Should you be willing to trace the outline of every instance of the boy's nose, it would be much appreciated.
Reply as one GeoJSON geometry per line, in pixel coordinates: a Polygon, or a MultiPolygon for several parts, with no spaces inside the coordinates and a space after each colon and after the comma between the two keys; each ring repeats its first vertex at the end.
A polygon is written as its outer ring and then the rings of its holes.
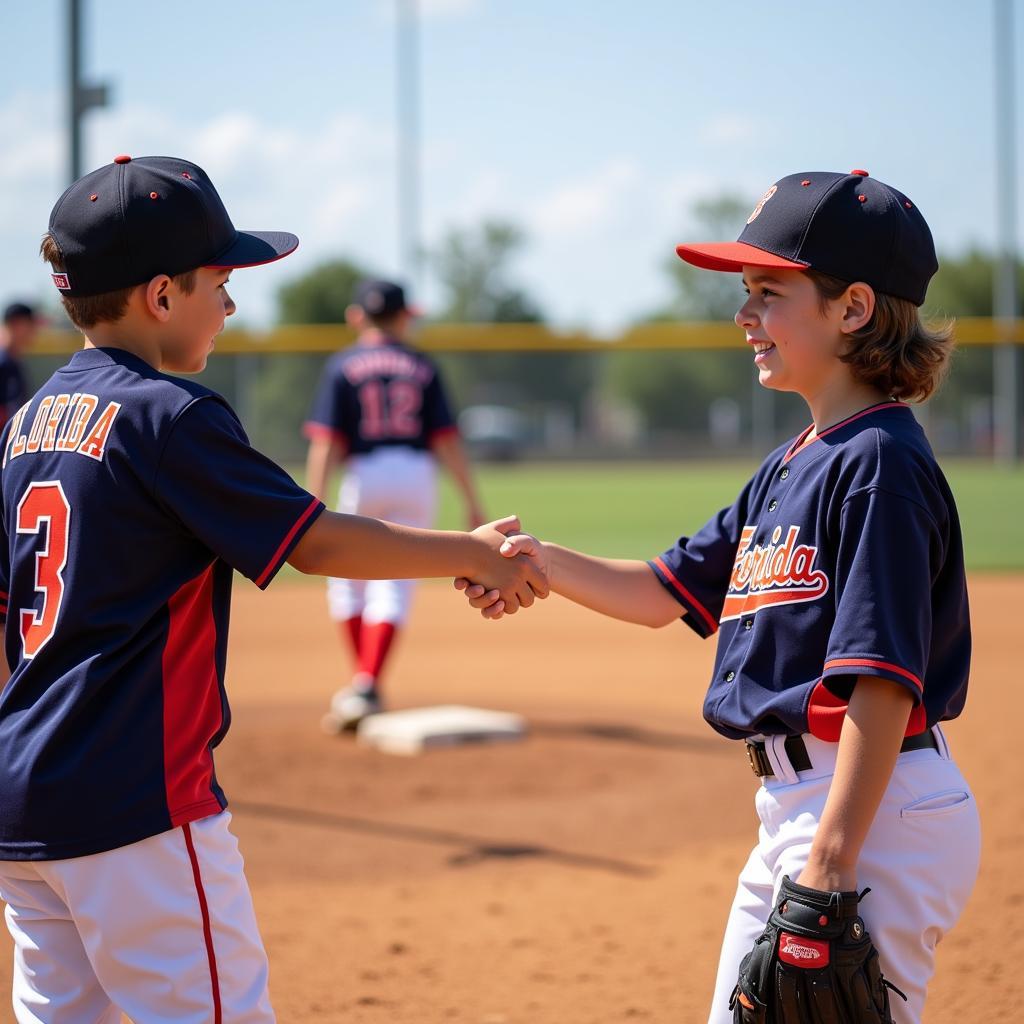
{"type": "Polygon", "coordinates": [[[734,316],[734,322],[743,329],[747,329],[756,325],[757,319],[752,311],[749,299],[740,308],[734,316]]]}

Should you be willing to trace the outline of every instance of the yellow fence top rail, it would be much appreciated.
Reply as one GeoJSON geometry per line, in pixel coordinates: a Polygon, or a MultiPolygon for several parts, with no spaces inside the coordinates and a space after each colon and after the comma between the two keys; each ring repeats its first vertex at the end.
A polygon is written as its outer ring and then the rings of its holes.
{"type": "MultiPolygon", "coordinates": [[[[731,322],[685,322],[640,324],[610,339],[582,332],[561,332],[539,324],[424,324],[416,338],[417,346],[429,352],[606,352],[626,350],[701,350],[734,349],[743,344],[741,331],[731,322]]],[[[349,327],[329,325],[281,326],[265,332],[231,329],[217,338],[215,352],[229,354],[328,353],[351,344],[355,336],[349,327]]],[[[1009,341],[1024,346],[1024,320],[1018,320],[1012,329],[992,318],[960,318],[955,323],[955,337],[959,345],[991,345],[1009,341]]],[[[40,355],[69,353],[81,346],[81,336],[72,331],[47,331],[39,336],[32,352],[40,355]]]]}

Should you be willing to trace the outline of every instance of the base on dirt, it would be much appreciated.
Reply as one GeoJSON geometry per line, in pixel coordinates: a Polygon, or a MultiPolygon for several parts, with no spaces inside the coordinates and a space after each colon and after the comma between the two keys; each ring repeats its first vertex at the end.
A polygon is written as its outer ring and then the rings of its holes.
{"type": "Polygon", "coordinates": [[[382,713],[369,716],[358,724],[357,737],[359,743],[391,754],[414,755],[428,749],[474,743],[484,743],[517,740],[526,734],[526,721],[519,715],[458,705],[445,705],[382,713]]]}

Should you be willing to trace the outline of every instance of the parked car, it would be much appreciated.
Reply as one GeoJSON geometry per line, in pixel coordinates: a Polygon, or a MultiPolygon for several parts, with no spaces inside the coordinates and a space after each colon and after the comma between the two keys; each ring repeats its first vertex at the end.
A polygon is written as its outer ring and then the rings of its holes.
{"type": "Polygon", "coordinates": [[[458,417],[459,429],[472,457],[484,461],[512,461],[520,457],[528,436],[528,432],[525,417],[514,408],[498,405],[478,405],[465,408],[458,417]]]}

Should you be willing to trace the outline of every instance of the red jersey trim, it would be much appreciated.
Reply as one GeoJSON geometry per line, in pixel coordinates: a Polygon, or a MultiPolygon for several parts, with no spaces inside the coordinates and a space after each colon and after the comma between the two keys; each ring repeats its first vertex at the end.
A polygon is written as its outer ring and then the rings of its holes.
{"type": "Polygon", "coordinates": [[[820,433],[804,446],[804,440],[813,428],[813,424],[809,425],[798,437],[790,447],[783,458],[782,463],[785,464],[789,461],[800,451],[833,432],[842,428],[862,417],[887,409],[909,409],[905,402],[886,402],[867,408],[828,428],[820,433]]]}
{"type": "Polygon", "coordinates": [[[437,428],[429,432],[428,437],[428,443],[432,443],[441,438],[446,436],[459,434],[459,428],[454,424],[449,425],[437,428]]]}
{"type": "Polygon", "coordinates": [[[281,559],[298,532],[314,512],[324,507],[322,502],[318,499],[314,498],[303,514],[298,519],[283,540],[272,558],[258,578],[254,582],[260,588],[269,580],[281,559]]]}
{"type": "MultiPolygon", "coordinates": [[[[807,719],[808,731],[818,739],[828,742],[839,742],[842,726],[848,710],[848,702],[829,690],[823,677],[815,686],[810,695],[807,708],[807,719]]],[[[927,727],[927,713],[923,702],[919,702],[911,709],[904,737],[914,736],[925,731],[927,727]]],[[[856,663],[863,667],[872,663],[860,661],[856,663]]],[[[907,675],[908,679],[915,680],[909,673],[899,673],[907,675]]],[[[886,663],[873,663],[880,667],[886,666],[886,663]]],[[[838,662],[831,662],[826,667],[836,664],[838,662]]]]}
{"type": "Polygon", "coordinates": [[[194,819],[197,806],[218,802],[212,788],[214,767],[210,743],[223,725],[222,698],[216,660],[217,633],[213,610],[214,562],[200,575],[184,584],[168,601],[169,625],[162,658],[165,793],[172,827],[194,819]]]}
{"type": "Polygon", "coordinates": [[[881,669],[895,673],[913,682],[919,692],[923,692],[923,683],[916,675],[901,667],[884,661],[868,659],[850,658],[848,659],[834,659],[825,663],[823,671],[827,672],[833,668],[861,667],[881,669]]]}
{"type": "Polygon", "coordinates": [[[711,635],[718,630],[718,623],[708,611],[673,574],[664,562],[661,557],[654,558],[654,563],[665,575],[669,582],[686,600],[703,619],[711,635]]]}
{"type": "Polygon", "coordinates": [[[348,437],[344,432],[330,426],[312,421],[307,421],[303,427],[303,434],[308,440],[321,439],[330,439],[347,450],[349,442],[348,437]]]}
{"type": "Polygon", "coordinates": [[[222,1014],[218,972],[208,904],[202,880],[198,859],[189,825],[185,823],[182,827],[188,853],[201,912],[204,939],[207,952],[210,974],[214,1015],[214,1024],[221,1024],[222,1014]]]}

